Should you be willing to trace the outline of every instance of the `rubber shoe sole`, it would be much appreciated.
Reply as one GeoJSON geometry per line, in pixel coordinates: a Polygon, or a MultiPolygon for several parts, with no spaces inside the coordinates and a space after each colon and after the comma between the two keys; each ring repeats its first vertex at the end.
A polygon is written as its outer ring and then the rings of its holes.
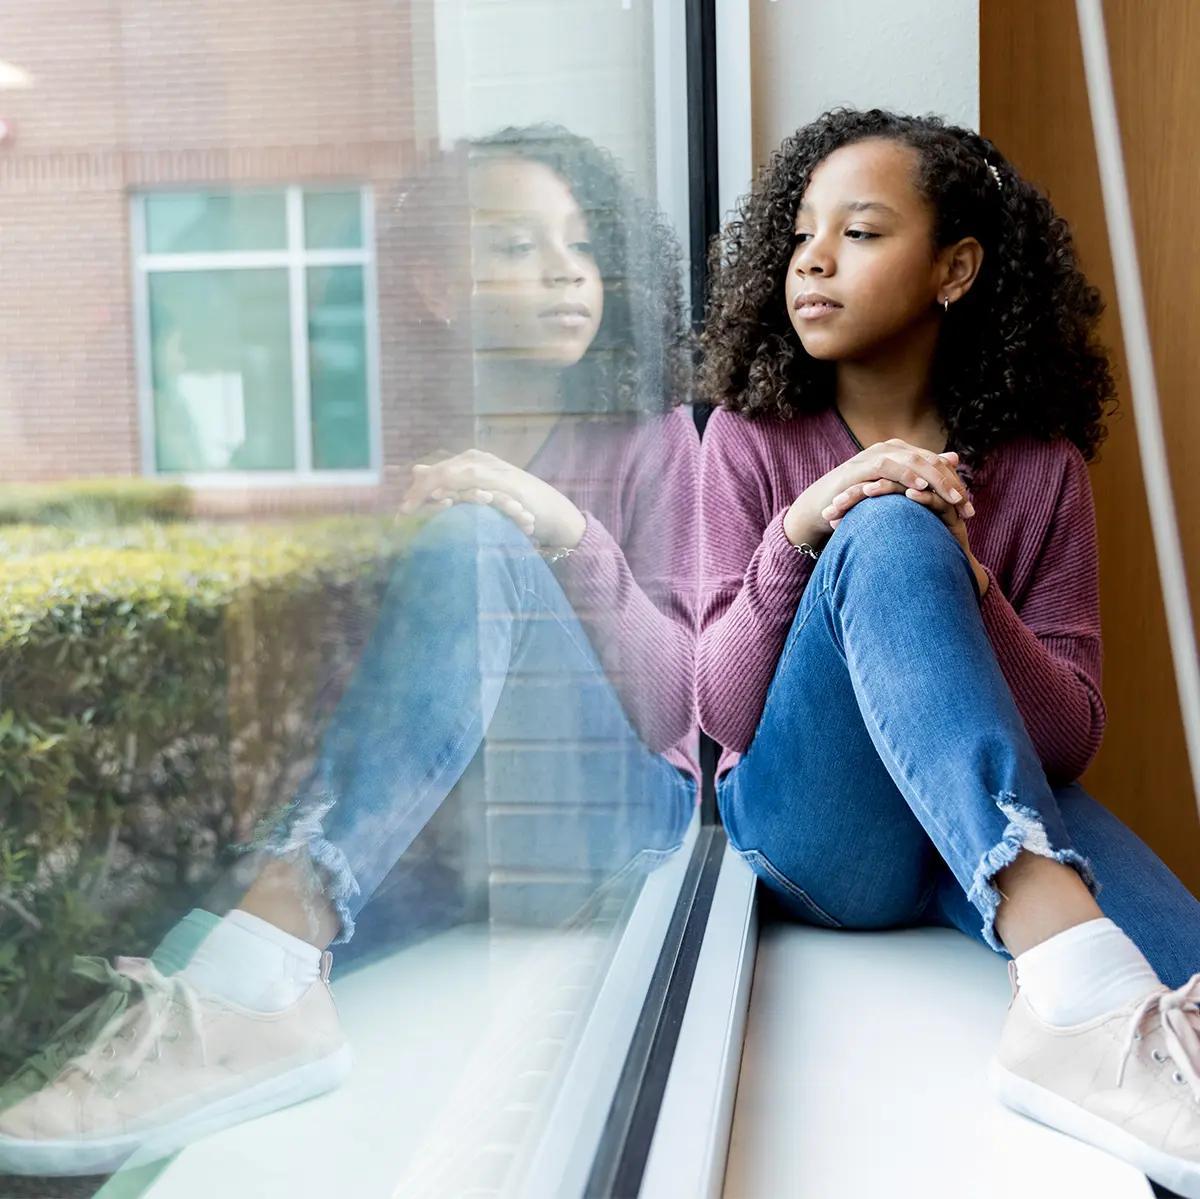
{"type": "Polygon", "coordinates": [[[162,1127],[105,1138],[82,1137],[66,1140],[23,1140],[0,1135],[0,1171],[21,1175],[69,1176],[113,1173],[136,1154],[137,1165],[151,1162],[175,1153],[193,1142],[224,1129],[316,1097],[338,1087],[352,1068],[353,1056],[348,1044],[329,1055],[273,1076],[195,1110],[162,1127]]]}
{"type": "Polygon", "coordinates": [[[1157,1149],[1116,1125],[1048,1089],[1017,1075],[1006,1069],[993,1058],[989,1062],[987,1070],[988,1085],[994,1095],[1008,1107],[1039,1122],[1107,1152],[1133,1165],[1152,1180],[1176,1192],[1185,1199],[1200,1199],[1200,1164],[1176,1157],[1157,1149]]]}

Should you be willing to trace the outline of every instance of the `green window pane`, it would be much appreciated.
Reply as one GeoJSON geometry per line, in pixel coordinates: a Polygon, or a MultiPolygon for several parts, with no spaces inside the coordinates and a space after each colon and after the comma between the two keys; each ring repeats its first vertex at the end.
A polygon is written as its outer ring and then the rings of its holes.
{"type": "Polygon", "coordinates": [[[363,272],[358,266],[314,267],[307,271],[308,322],[313,466],[317,469],[369,468],[366,338],[363,272]]]}
{"type": "Polygon", "coordinates": [[[275,192],[188,193],[161,193],[145,196],[147,249],[153,253],[218,252],[229,251],[284,250],[287,245],[284,193],[275,192]]]}
{"type": "Polygon", "coordinates": [[[308,249],[360,249],[363,243],[361,221],[360,195],[357,191],[347,192],[313,192],[304,193],[305,243],[308,249]]]}
{"type": "Polygon", "coordinates": [[[155,412],[157,464],[159,471],[286,470],[294,467],[293,397],[287,271],[277,270],[154,272],[149,277],[151,360],[155,412]]]}

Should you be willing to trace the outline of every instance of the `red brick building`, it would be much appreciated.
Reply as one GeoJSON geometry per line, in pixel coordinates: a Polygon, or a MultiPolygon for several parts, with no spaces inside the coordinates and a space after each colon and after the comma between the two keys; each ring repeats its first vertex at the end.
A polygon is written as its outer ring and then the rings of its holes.
{"type": "Polygon", "coordinates": [[[412,391],[412,367],[397,351],[397,294],[404,266],[380,249],[397,186],[437,137],[431,6],[411,0],[295,0],[249,5],[228,0],[15,0],[0,30],[0,297],[0,479],[11,481],[183,471],[208,509],[366,506],[384,499],[380,484],[395,483],[409,447],[423,442],[421,407],[381,401],[412,391]],[[265,421],[222,359],[236,352],[256,362],[271,402],[265,421]],[[188,459],[171,443],[170,426],[201,410],[211,414],[188,459]],[[198,312],[216,324],[198,346],[192,334],[198,312]],[[228,448],[243,433],[240,458],[228,448]]]}

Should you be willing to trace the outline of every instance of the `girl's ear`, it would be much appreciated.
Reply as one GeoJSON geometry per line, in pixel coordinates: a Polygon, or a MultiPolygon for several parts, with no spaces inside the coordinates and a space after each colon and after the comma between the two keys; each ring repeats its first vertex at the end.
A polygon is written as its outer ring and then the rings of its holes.
{"type": "Polygon", "coordinates": [[[939,256],[942,260],[942,275],[939,295],[947,295],[953,303],[958,300],[972,287],[981,267],[984,253],[983,248],[975,237],[966,237],[942,250],[939,256]]]}

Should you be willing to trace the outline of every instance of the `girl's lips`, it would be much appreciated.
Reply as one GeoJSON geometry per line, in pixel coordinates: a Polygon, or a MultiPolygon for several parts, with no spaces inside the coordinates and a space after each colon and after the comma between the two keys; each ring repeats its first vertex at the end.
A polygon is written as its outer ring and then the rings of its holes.
{"type": "Polygon", "coordinates": [[[539,318],[561,328],[579,328],[587,325],[591,316],[591,312],[587,305],[577,301],[563,301],[550,306],[539,313],[539,318]]]}
{"type": "Polygon", "coordinates": [[[577,301],[561,301],[545,308],[538,315],[542,317],[551,317],[563,315],[578,315],[586,318],[590,316],[590,308],[584,303],[577,301]]]}
{"type": "Polygon", "coordinates": [[[828,303],[798,304],[795,310],[800,317],[806,320],[819,319],[841,310],[841,306],[828,303]]]}
{"type": "Polygon", "coordinates": [[[541,319],[551,324],[564,328],[577,328],[585,326],[589,320],[589,316],[577,312],[555,311],[541,314],[541,319]]]}

